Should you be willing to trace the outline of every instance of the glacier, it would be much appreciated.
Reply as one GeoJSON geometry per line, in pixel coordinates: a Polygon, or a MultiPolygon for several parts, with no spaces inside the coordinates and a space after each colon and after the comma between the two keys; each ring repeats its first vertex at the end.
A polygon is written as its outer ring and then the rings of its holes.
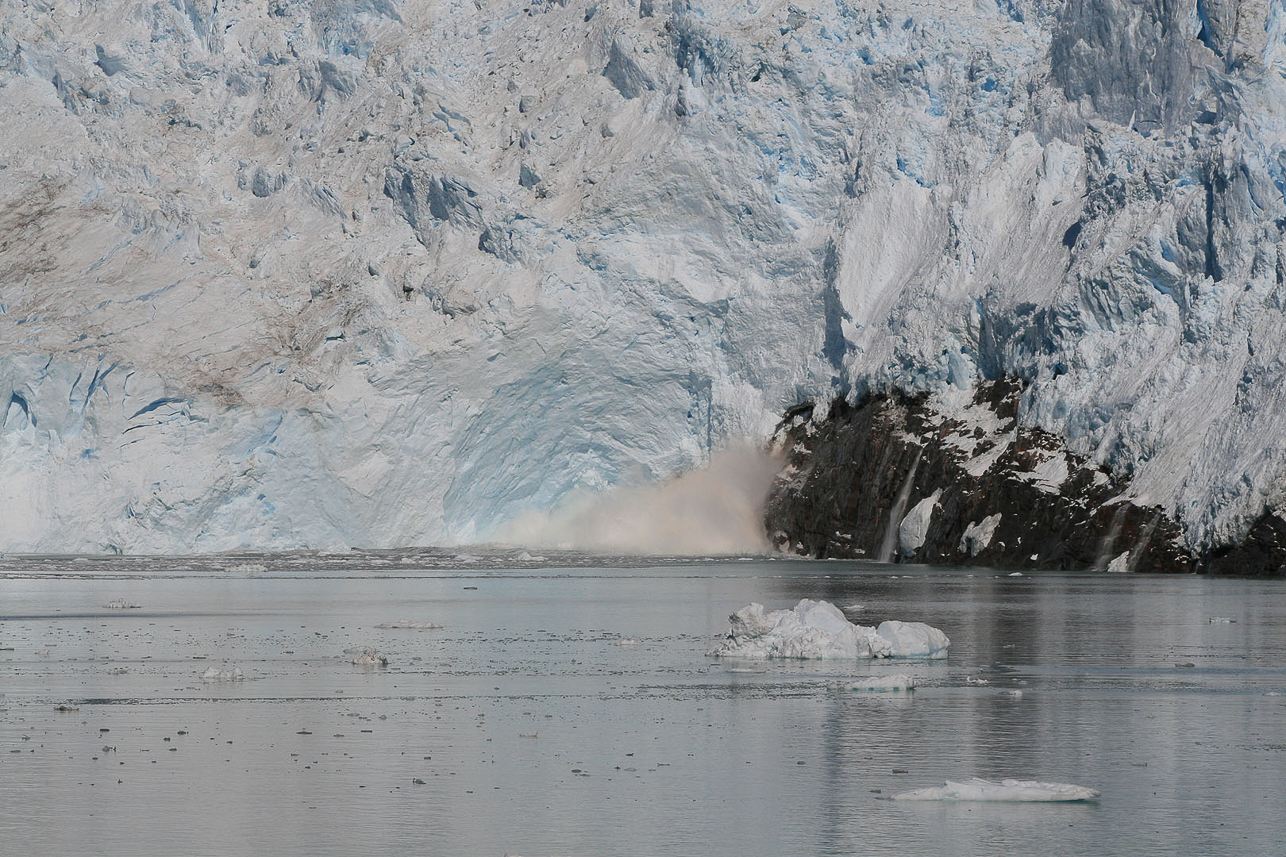
{"type": "MultiPolygon", "coordinates": [[[[177,0],[153,3],[15,0],[0,13],[0,550],[139,553],[471,543],[577,496],[656,483],[701,466],[731,442],[765,442],[791,408],[891,391],[922,393],[963,414],[979,384],[1012,375],[1026,381],[1017,422],[1059,436],[1072,453],[1126,481],[1135,500],[1172,513],[1194,551],[1236,542],[1260,514],[1284,508],[1286,385],[1286,9],[1276,0],[922,0],[717,3],[553,0],[407,3],[400,0],[177,0]]],[[[895,537],[914,547],[916,525],[895,537]]]]}

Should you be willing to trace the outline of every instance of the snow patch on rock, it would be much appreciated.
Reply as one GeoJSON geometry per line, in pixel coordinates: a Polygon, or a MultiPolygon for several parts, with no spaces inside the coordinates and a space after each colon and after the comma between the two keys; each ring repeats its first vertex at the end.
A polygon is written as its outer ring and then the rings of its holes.
{"type": "Polygon", "coordinates": [[[960,551],[966,551],[972,556],[977,554],[988,546],[1002,518],[1002,513],[996,513],[986,517],[980,522],[975,523],[971,522],[962,535],[959,547],[960,551]]]}
{"type": "Polygon", "coordinates": [[[939,489],[916,504],[904,517],[899,527],[898,545],[900,553],[904,556],[909,556],[919,549],[924,543],[942,491],[939,489]]]}

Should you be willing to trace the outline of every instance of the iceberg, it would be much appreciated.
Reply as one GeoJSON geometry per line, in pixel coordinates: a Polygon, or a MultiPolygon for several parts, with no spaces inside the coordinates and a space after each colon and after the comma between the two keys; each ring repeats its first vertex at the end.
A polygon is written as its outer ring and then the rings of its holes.
{"type": "Polygon", "coordinates": [[[892,800],[921,801],[983,801],[1006,802],[1078,802],[1096,800],[1101,794],[1095,789],[1073,784],[1027,780],[1007,779],[996,782],[977,777],[961,781],[946,780],[942,786],[921,788],[892,795],[892,800]]]}
{"type": "Polygon", "coordinates": [[[766,612],[763,604],[751,603],[729,617],[730,626],[719,645],[709,653],[713,656],[738,658],[851,659],[896,657],[941,659],[946,657],[950,641],[943,632],[924,623],[887,621],[876,627],[859,626],[849,622],[839,608],[828,602],[803,599],[793,608],[766,612]]]}

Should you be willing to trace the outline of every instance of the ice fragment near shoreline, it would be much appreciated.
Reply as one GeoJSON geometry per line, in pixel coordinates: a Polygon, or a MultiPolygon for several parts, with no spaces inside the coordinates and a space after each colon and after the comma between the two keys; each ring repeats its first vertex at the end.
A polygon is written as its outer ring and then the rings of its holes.
{"type": "Polygon", "coordinates": [[[443,628],[442,625],[432,622],[424,621],[420,622],[407,620],[399,620],[392,622],[381,623],[374,626],[378,629],[399,629],[422,630],[438,630],[443,628]]]}
{"type": "Polygon", "coordinates": [[[798,658],[802,659],[845,658],[849,659],[895,657],[946,658],[949,640],[943,632],[924,623],[887,621],[875,628],[851,624],[839,609],[827,602],[803,599],[794,608],[765,612],[763,605],[752,603],[729,617],[730,627],[722,641],[710,654],[714,656],[748,658],[798,658]]]}
{"type": "Polygon", "coordinates": [[[999,783],[979,778],[971,778],[963,781],[947,781],[940,786],[917,789],[893,795],[892,800],[935,801],[961,800],[966,801],[1047,802],[1068,802],[1096,800],[1101,794],[1098,790],[1073,784],[1009,779],[1004,779],[999,783]]]}

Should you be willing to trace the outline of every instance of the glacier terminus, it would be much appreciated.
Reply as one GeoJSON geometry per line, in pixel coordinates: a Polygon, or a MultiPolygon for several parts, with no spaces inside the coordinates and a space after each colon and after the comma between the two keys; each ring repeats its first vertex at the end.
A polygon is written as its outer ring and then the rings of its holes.
{"type": "MultiPolygon", "coordinates": [[[[1129,503],[1138,513],[1087,510],[1095,536],[1064,556],[1093,562],[1113,527],[1198,557],[1286,531],[1286,162],[1286,7],[1278,0],[809,0],[727,3],[644,0],[319,0],[124,2],[13,0],[0,14],[0,551],[153,553],[465,543],[494,538],[515,521],[609,489],[643,487],[701,467],[728,444],[790,439],[782,485],[802,490],[811,440],[856,408],[888,408],[869,424],[924,429],[899,449],[868,538],[898,557],[978,558],[1004,541],[1014,562],[1013,513],[977,506],[935,531],[955,503],[947,471],[982,481],[996,460],[1022,458],[1025,485],[1052,498],[1075,479],[1096,503],[1129,503]],[[898,522],[874,521],[906,493],[898,522]]],[[[777,546],[808,553],[849,550],[831,529],[803,520],[777,546]]],[[[1102,560],[1130,566],[1114,539],[1102,560]]]]}

